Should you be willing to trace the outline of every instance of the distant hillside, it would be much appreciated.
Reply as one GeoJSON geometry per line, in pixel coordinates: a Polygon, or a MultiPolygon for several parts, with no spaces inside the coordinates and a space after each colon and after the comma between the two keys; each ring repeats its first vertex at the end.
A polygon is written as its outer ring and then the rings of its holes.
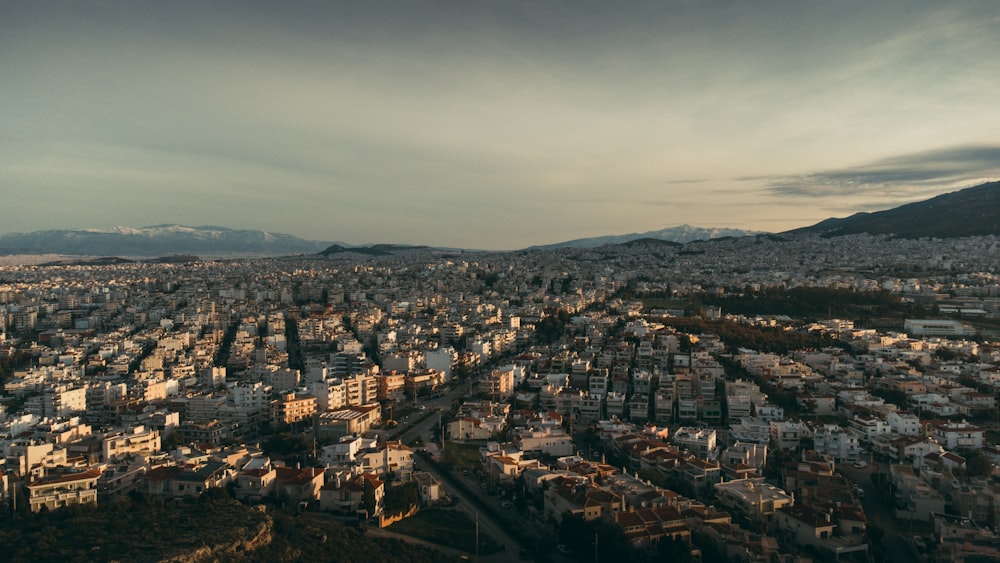
{"type": "Polygon", "coordinates": [[[359,254],[371,256],[381,256],[392,255],[412,251],[428,249],[430,247],[418,245],[411,245],[378,244],[369,246],[349,247],[339,244],[334,244],[318,253],[322,257],[331,257],[346,254],[359,254]]]}
{"type": "Polygon", "coordinates": [[[619,246],[630,248],[643,248],[668,247],[679,247],[683,246],[683,243],[660,239],[652,238],[640,238],[621,243],[619,246]]]}
{"type": "Polygon", "coordinates": [[[172,255],[200,255],[204,256],[241,255],[273,256],[316,253],[329,246],[329,242],[310,241],[289,235],[272,233],[256,230],[237,230],[214,226],[189,227],[178,225],[158,225],[140,228],[117,227],[112,229],[51,230],[0,235],[0,254],[59,254],[93,256],[157,257],[172,255]]]}
{"type": "Polygon", "coordinates": [[[757,232],[726,228],[705,228],[682,225],[649,232],[584,238],[557,243],[530,247],[530,249],[585,248],[594,248],[606,245],[627,243],[643,239],[649,239],[679,243],[685,243],[697,240],[707,240],[728,237],[740,237],[761,234],[757,232]]]}
{"type": "Polygon", "coordinates": [[[804,233],[830,237],[862,233],[892,235],[904,238],[953,238],[975,236],[1000,235],[1000,181],[945,194],[926,200],[912,203],[888,210],[870,213],[858,213],[846,218],[833,218],[825,220],[812,226],[789,231],[793,234],[804,233]]]}

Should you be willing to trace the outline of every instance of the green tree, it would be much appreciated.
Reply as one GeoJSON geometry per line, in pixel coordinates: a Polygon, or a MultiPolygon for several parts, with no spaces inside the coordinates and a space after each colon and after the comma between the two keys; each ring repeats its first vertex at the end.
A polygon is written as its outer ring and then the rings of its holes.
{"type": "Polygon", "coordinates": [[[404,484],[393,486],[386,489],[383,501],[386,513],[391,514],[403,513],[415,506],[419,506],[421,502],[420,490],[418,484],[414,482],[410,482],[404,484]]]}

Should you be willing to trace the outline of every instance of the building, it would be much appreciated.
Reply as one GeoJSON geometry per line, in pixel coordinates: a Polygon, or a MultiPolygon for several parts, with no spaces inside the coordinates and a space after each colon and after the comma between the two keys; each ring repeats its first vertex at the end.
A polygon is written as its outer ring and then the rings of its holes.
{"type": "Polygon", "coordinates": [[[272,421],[276,424],[291,424],[308,419],[314,415],[317,411],[317,401],[314,396],[305,394],[287,393],[276,400],[272,401],[270,406],[271,410],[272,421]]]}
{"type": "Polygon", "coordinates": [[[479,383],[479,392],[495,400],[504,400],[509,398],[513,395],[514,389],[514,371],[511,367],[510,369],[494,370],[488,375],[482,378],[479,383]]]}
{"type": "Polygon", "coordinates": [[[915,414],[906,412],[892,411],[888,414],[887,419],[891,432],[902,435],[916,436],[922,434],[922,430],[919,419],[915,414]]]}
{"type": "Polygon", "coordinates": [[[54,474],[34,480],[27,485],[29,506],[32,512],[37,512],[43,509],[52,510],[68,506],[83,504],[96,504],[98,489],[97,484],[101,472],[94,470],[85,471],[54,474]]]}
{"type": "Polygon", "coordinates": [[[680,427],[670,438],[670,441],[682,449],[686,450],[700,458],[713,459],[716,453],[717,447],[717,434],[716,430],[684,427],[680,427]]]}
{"type": "Polygon", "coordinates": [[[771,521],[776,511],[784,507],[794,505],[794,497],[783,490],[760,480],[752,479],[744,479],[718,483],[714,486],[719,504],[737,513],[750,522],[761,523],[767,523],[771,521]]]}
{"type": "Polygon", "coordinates": [[[160,434],[156,430],[148,429],[141,425],[135,427],[129,432],[120,432],[107,435],[102,441],[103,460],[109,460],[116,457],[135,454],[140,455],[149,455],[159,452],[161,448],[160,434]]]}
{"type": "Polygon", "coordinates": [[[318,418],[320,435],[338,437],[363,434],[381,423],[381,407],[377,404],[365,406],[353,406],[320,414],[318,418]]]}
{"type": "Polygon", "coordinates": [[[917,319],[906,319],[904,322],[904,331],[915,336],[961,336],[974,334],[974,330],[968,327],[959,321],[939,319],[935,320],[917,319]]]}
{"type": "Polygon", "coordinates": [[[966,421],[958,422],[938,425],[931,427],[931,434],[944,448],[951,450],[958,449],[983,449],[985,430],[965,422],[966,421]]]}

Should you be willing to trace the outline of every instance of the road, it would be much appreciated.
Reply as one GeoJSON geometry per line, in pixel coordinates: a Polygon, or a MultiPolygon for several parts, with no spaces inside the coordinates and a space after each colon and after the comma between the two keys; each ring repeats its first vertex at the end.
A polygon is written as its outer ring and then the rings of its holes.
{"type": "Polygon", "coordinates": [[[861,469],[854,468],[849,464],[839,465],[838,469],[851,481],[861,486],[865,494],[861,504],[870,523],[880,528],[884,533],[881,544],[886,556],[886,560],[893,563],[918,563],[906,540],[900,532],[900,523],[896,520],[891,503],[884,501],[875,487],[871,480],[871,474],[881,469],[884,473],[888,473],[888,464],[877,462],[861,469]]]}
{"type": "MultiPolygon", "coordinates": [[[[463,511],[474,521],[478,518],[480,533],[489,536],[505,547],[504,551],[480,557],[480,561],[496,563],[510,563],[521,560],[518,555],[521,549],[520,544],[504,530],[488,510],[477,510],[478,504],[471,498],[454,487],[454,477],[444,475],[429,463],[419,463],[420,470],[429,472],[440,484],[443,490],[449,497],[458,501],[456,508],[463,511]]],[[[420,401],[420,405],[427,410],[414,412],[411,416],[416,422],[401,424],[391,436],[395,439],[407,443],[419,437],[424,444],[428,454],[436,458],[440,457],[440,448],[432,442],[431,429],[441,421],[441,414],[457,399],[469,395],[469,383],[462,383],[451,389],[443,396],[420,401]]]]}
{"type": "Polygon", "coordinates": [[[457,501],[457,508],[463,511],[474,521],[478,519],[480,534],[487,534],[498,543],[504,546],[504,551],[486,556],[481,556],[480,560],[486,562],[505,563],[519,561],[520,544],[504,530],[500,524],[494,519],[491,512],[478,510],[475,500],[462,492],[452,484],[454,479],[450,476],[446,476],[431,464],[424,463],[422,468],[439,481],[449,497],[457,501]]]}

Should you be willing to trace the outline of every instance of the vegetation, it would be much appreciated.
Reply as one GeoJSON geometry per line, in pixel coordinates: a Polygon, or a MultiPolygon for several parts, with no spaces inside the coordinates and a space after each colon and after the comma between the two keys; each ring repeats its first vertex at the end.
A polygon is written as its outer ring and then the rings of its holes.
{"type": "Polygon", "coordinates": [[[595,554],[598,561],[641,561],[686,562],[694,560],[690,553],[690,545],[684,541],[664,538],[648,549],[636,549],[628,540],[620,528],[600,523],[588,523],[578,516],[566,513],[563,517],[558,528],[559,542],[567,546],[574,561],[589,562],[595,561],[595,554]]]}
{"type": "Polygon", "coordinates": [[[722,307],[724,311],[735,314],[752,315],[762,314],[779,315],[808,319],[838,317],[843,318],[855,318],[859,316],[874,316],[901,315],[905,308],[900,296],[887,291],[859,291],[826,287],[798,287],[794,288],[767,288],[757,291],[746,291],[740,294],[730,294],[722,296],[705,293],[698,296],[703,304],[722,307]]]}
{"type": "Polygon", "coordinates": [[[312,449],[312,445],[306,437],[300,434],[293,434],[289,432],[279,432],[268,436],[261,445],[265,453],[272,458],[284,460],[289,463],[302,462],[307,460],[308,456],[312,449]]]}
{"type": "MultiPolygon", "coordinates": [[[[422,539],[433,543],[450,547],[471,553],[476,553],[476,523],[463,512],[455,510],[433,509],[426,509],[389,527],[391,531],[422,539]]],[[[497,542],[480,532],[479,537],[479,554],[495,553],[503,548],[497,542]]]]}
{"type": "Polygon", "coordinates": [[[977,477],[989,476],[992,466],[990,460],[982,450],[963,449],[957,453],[966,459],[966,465],[964,471],[965,476],[970,478],[977,477]]]}
{"type": "Polygon", "coordinates": [[[570,316],[568,312],[564,310],[558,310],[557,312],[547,315],[538,322],[535,327],[536,331],[536,338],[539,343],[547,345],[557,341],[564,335],[566,324],[569,322],[570,316]]]}
{"type": "Polygon", "coordinates": [[[362,532],[326,518],[298,518],[290,512],[252,509],[228,498],[224,493],[204,497],[199,501],[163,505],[125,497],[108,505],[75,507],[14,518],[0,519],[0,545],[4,546],[4,560],[12,562],[57,561],[61,562],[118,561],[147,562],[168,560],[269,562],[294,560],[372,562],[386,561],[423,562],[449,560],[442,552],[393,540],[368,538],[362,532]]]}
{"type": "Polygon", "coordinates": [[[787,330],[783,327],[763,327],[726,320],[709,320],[691,317],[665,319],[665,323],[689,333],[712,333],[717,335],[732,353],[741,347],[766,352],[785,354],[793,350],[808,348],[818,349],[829,347],[847,347],[846,343],[829,336],[808,332],[787,330]]]}
{"type": "Polygon", "coordinates": [[[449,441],[445,443],[443,466],[458,469],[475,470],[482,466],[480,457],[479,446],[472,444],[464,444],[449,441]]]}
{"type": "Polygon", "coordinates": [[[389,487],[386,489],[383,501],[384,505],[384,509],[386,513],[392,515],[406,512],[415,506],[419,506],[421,502],[420,490],[418,484],[414,482],[410,482],[405,484],[389,487]]]}

